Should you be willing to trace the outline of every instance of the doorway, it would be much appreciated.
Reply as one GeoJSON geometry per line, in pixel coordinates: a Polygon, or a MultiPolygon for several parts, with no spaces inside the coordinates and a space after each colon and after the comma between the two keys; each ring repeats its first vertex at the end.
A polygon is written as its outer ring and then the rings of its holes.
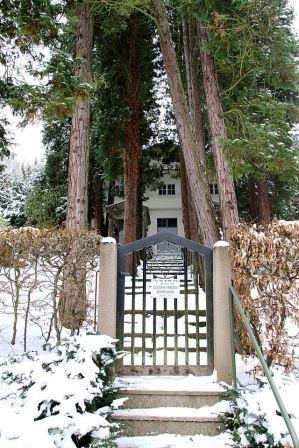
{"type": "MultiPolygon", "coordinates": [[[[159,233],[163,231],[167,231],[176,235],[178,234],[178,231],[177,218],[157,218],[157,233],[159,233]]],[[[158,251],[161,252],[173,251],[173,250],[177,251],[178,247],[166,241],[165,241],[158,244],[158,251]]]]}

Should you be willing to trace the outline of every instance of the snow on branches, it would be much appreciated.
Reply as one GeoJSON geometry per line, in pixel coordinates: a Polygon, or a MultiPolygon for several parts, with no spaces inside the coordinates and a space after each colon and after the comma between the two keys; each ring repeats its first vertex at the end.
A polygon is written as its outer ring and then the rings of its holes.
{"type": "Polygon", "coordinates": [[[63,339],[61,345],[41,354],[30,352],[23,355],[8,357],[0,363],[0,445],[7,448],[68,448],[84,446],[94,440],[102,440],[110,437],[113,426],[108,422],[107,418],[113,407],[118,405],[120,400],[114,400],[115,392],[112,385],[113,378],[110,366],[117,357],[113,340],[106,336],[89,334],[63,339]]]}

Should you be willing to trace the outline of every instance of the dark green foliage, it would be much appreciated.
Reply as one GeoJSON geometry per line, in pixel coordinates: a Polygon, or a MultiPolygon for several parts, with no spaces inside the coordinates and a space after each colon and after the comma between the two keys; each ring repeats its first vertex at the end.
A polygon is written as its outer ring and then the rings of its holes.
{"type": "Polygon", "coordinates": [[[263,414],[256,415],[248,412],[247,408],[247,404],[240,390],[232,389],[227,392],[227,398],[231,403],[230,410],[221,416],[221,420],[225,427],[226,431],[230,432],[234,443],[232,446],[235,448],[244,447],[244,439],[247,443],[245,448],[282,448],[284,445],[274,443],[274,438],[273,434],[269,433],[267,426],[267,422],[263,414]]]}
{"type": "MultiPolygon", "coordinates": [[[[8,121],[5,119],[0,119],[0,161],[1,163],[1,159],[3,159],[3,157],[8,157],[10,154],[10,146],[11,144],[8,132],[6,128],[8,125],[8,121]]],[[[0,171],[4,168],[0,162],[0,171]]]]}
{"type": "Polygon", "coordinates": [[[69,143],[70,137],[71,123],[69,118],[64,120],[50,120],[46,122],[43,131],[43,143],[45,148],[46,160],[42,181],[43,184],[48,187],[65,186],[67,182],[68,160],[69,143]]]}
{"type": "MultiPolygon", "coordinates": [[[[82,91],[90,96],[92,113],[89,185],[89,219],[94,215],[96,203],[101,202],[104,213],[106,204],[110,201],[114,182],[122,177],[126,126],[130,117],[128,101],[128,64],[129,44],[128,21],[131,14],[138,14],[140,34],[138,38],[140,45],[139,63],[142,72],[138,89],[138,100],[142,106],[139,206],[145,198],[145,190],[156,188],[162,173],[161,164],[178,160],[178,149],[173,132],[168,130],[162,136],[158,128],[158,108],[154,101],[155,77],[161,84],[164,75],[160,52],[155,40],[155,32],[148,1],[115,0],[91,2],[94,15],[94,41],[92,67],[93,72],[91,84],[79,84],[74,74],[75,63],[74,52],[77,2],[42,0],[7,0],[0,4],[0,61],[5,67],[5,74],[0,76],[0,106],[9,105],[23,117],[25,123],[38,116],[45,118],[44,142],[46,149],[46,165],[35,196],[43,192],[45,202],[49,205],[47,223],[60,224],[65,217],[53,214],[60,194],[60,204],[66,195],[66,188],[71,114],[76,96],[82,91]],[[36,82],[28,84],[19,74],[24,70],[35,77],[36,82]],[[27,58],[22,68],[18,62],[21,54],[27,58]]],[[[237,186],[241,216],[248,219],[248,197],[247,180],[250,176],[255,182],[267,176],[273,215],[295,220],[298,188],[298,165],[296,144],[292,129],[298,119],[296,89],[298,78],[296,67],[297,42],[291,30],[293,13],[286,0],[267,0],[258,3],[253,0],[210,0],[183,2],[179,0],[167,1],[170,20],[179,60],[183,62],[181,23],[183,17],[192,17],[203,22],[207,28],[209,39],[207,46],[216,63],[228,136],[225,145],[237,186]]],[[[0,158],[9,154],[11,136],[7,132],[8,122],[2,119],[0,123],[0,158]]],[[[28,222],[39,221],[38,200],[36,208],[28,222]]],[[[170,106],[165,115],[171,118],[172,111],[170,106]]]]}
{"type": "Polygon", "coordinates": [[[66,188],[63,186],[57,186],[49,189],[45,188],[38,184],[29,194],[26,199],[24,210],[24,212],[26,223],[32,226],[40,228],[47,227],[56,227],[62,224],[65,219],[67,198],[66,197],[66,188]]]}
{"type": "MultiPolygon", "coordinates": [[[[209,36],[208,49],[212,54],[216,63],[228,136],[225,144],[235,179],[250,176],[255,182],[267,177],[269,184],[269,194],[274,215],[285,218],[287,206],[298,189],[298,163],[296,141],[292,132],[296,119],[298,75],[296,59],[298,44],[291,28],[293,13],[286,0],[267,0],[258,3],[252,0],[215,1],[203,1],[200,9],[194,5],[193,14],[206,25],[209,36]]],[[[248,199],[239,195],[246,195],[246,182],[238,180],[239,198],[248,210],[248,199]]]]}
{"type": "Polygon", "coordinates": [[[26,200],[25,207],[25,215],[27,224],[35,226],[39,228],[60,226],[65,220],[67,200],[67,174],[70,126],[70,119],[64,120],[50,120],[45,124],[43,132],[43,142],[45,146],[46,159],[44,167],[35,187],[30,193],[26,200]]]}
{"type": "MultiPolygon", "coordinates": [[[[92,433],[108,423],[109,414],[112,410],[112,405],[115,391],[112,384],[114,377],[112,366],[119,354],[105,340],[91,332],[82,336],[70,337],[62,340],[58,347],[53,347],[46,357],[35,352],[26,353],[22,355],[8,357],[2,360],[0,380],[3,398],[10,408],[12,400],[16,409],[26,409],[25,420],[32,425],[32,436],[22,428],[28,439],[36,437],[35,427],[44,432],[45,440],[48,436],[50,444],[58,436],[62,443],[70,444],[72,440],[76,447],[99,446],[105,446],[111,448],[115,446],[113,441],[115,429],[112,424],[105,432],[100,432],[105,439],[93,440],[92,433]],[[55,431],[51,431],[53,419],[58,414],[61,422],[55,431]],[[96,411],[101,412],[99,417],[91,414],[96,411]],[[94,417],[93,423],[89,424],[90,417],[94,417]],[[22,369],[24,363],[27,367],[22,369]],[[42,419],[43,425],[39,426],[42,419]],[[86,422],[82,426],[82,421],[86,422]]],[[[18,439],[23,436],[19,431],[14,438],[18,439]]]]}

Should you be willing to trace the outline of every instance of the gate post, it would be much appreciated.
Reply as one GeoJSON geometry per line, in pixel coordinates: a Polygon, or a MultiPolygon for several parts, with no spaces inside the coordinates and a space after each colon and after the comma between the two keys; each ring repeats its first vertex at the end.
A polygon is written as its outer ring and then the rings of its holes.
{"type": "Polygon", "coordinates": [[[97,302],[98,308],[97,317],[98,315],[97,324],[97,332],[103,334],[107,335],[115,339],[116,337],[116,311],[117,289],[117,247],[115,239],[109,237],[103,239],[100,245],[100,259],[99,276],[97,296],[97,302]]]}
{"type": "Polygon", "coordinates": [[[232,383],[231,347],[230,332],[230,320],[228,295],[229,287],[231,284],[231,268],[229,250],[229,244],[224,241],[219,241],[214,245],[213,252],[213,302],[214,324],[214,367],[217,372],[217,380],[227,382],[230,386],[232,383]]]}

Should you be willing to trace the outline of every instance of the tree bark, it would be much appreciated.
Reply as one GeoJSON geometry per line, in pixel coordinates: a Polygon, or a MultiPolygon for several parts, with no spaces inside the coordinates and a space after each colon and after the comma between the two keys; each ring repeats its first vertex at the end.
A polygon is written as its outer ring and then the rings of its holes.
{"type": "Polygon", "coordinates": [[[200,53],[204,87],[205,91],[208,115],[212,140],[212,149],[214,157],[220,200],[220,207],[222,218],[223,230],[225,239],[229,241],[231,231],[239,222],[237,203],[233,180],[229,172],[228,164],[224,154],[223,144],[221,140],[226,139],[226,131],[224,121],[219,89],[215,65],[213,58],[204,48],[207,43],[207,35],[203,25],[198,22],[197,26],[201,47],[200,53]]]}
{"type": "Polygon", "coordinates": [[[189,109],[194,128],[196,141],[200,159],[205,170],[206,170],[206,160],[205,143],[203,119],[202,118],[201,104],[199,80],[196,64],[194,49],[195,43],[195,30],[194,21],[188,23],[185,18],[183,21],[183,33],[184,53],[186,72],[187,92],[189,109]]]}
{"type": "Polygon", "coordinates": [[[257,181],[258,203],[258,222],[261,224],[266,224],[270,222],[271,220],[271,207],[268,189],[268,180],[265,178],[266,179],[257,181]]]}
{"type": "Polygon", "coordinates": [[[103,206],[104,199],[103,184],[102,180],[98,180],[97,182],[98,184],[95,189],[95,203],[94,212],[95,226],[97,230],[101,236],[106,237],[107,235],[107,226],[105,220],[103,206]]]}
{"type": "Polygon", "coordinates": [[[198,221],[193,199],[192,194],[192,190],[190,185],[188,182],[187,186],[187,190],[189,206],[190,226],[190,239],[194,241],[202,243],[202,239],[200,235],[200,228],[198,224],[198,221]]]}
{"type": "Polygon", "coordinates": [[[258,220],[258,216],[257,191],[256,184],[253,178],[249,177],[248,180],[248,190],[249,208],[250,218],[252,222],[256,222],[258,220]]]}
{"type": "Polygon", "coordinates": [[[124,240],[125,244],[129,243],[136,240],[137,222],[137,199],[139,172],[139,166],[141,135],[140,125],[141,115],[141,106],[139,100],[140,74],[138,57],[139,43],[138,41],[139,35],[138,17],[135,13],[129,20],[128,24],[129,42],[126,94],[127,98],[127,103],[130,113],[130,117],[126,129],[124,156],[124,194],[125,198],[124,219],[124,240]]]}
{"type": "MultiPolygon", "coordinates": [[[[71,229],[82,228],[87,226],[88,165],[89,159],[90,110],[90,100],[88,95],[84,93],[80,93],[77,97],[73,114],[72,121],[70,141],[68,177],[68,202],[66,220],[66,228],[71,229]]],[[[83,1],[80,5],[78,12],[78,19],[76,45],[76,57],[77,61],[75,71],[76,78],[82,83],[90,83],[91,79],[91,66],[92,26],[92,14],[90,13],[88,1],[83,1]]]]}
{"type": "Polygon", "coordinates": [[[186,173],[186,170],[182,153],[181,152],[180,159],[180,171],[181,177],[180,175],[181,183],[181,193],[182,207],[183,223],[185,236],[187,239],[191,239],[191,231],[190,212],[189,214],[190,209],[189,198],[188,185],[188,181],[186,173]]]}
{"type": "MultiPolygon", "coordinates": [[[[66,228],[72,230],[87,227],[88,189],[89,143],[90,127],[90,100],[88,94],[80,92],[76,100],[72,120],[70,143],[68,177],[68,202],[66,220],[66,228]]],[[[64,282],[59,304],[59,315],[62,325],[72,330],[79,329],[86,318],[87,309],[85,261],[81,259],[78,244],[74,244],[65,260],[64,271],[64,282]]],[[[76,61],[75,76],[82,83],[89,83],[91,79],[91,55],[93,24],[88,0],[78,3],[78,18],[76,44],[76,61]]]]}
{"type": "Polygon", "coordinates": [[[190,185],[192,185],[192,196],[204,244],[211,248],[219,238],[219,233],[216,224],[214,211],[207,181],[202,164],[198,155],[195,133],[189,113],[176,54],[173,43],[165,6],[162,0],[153,0],[153,4],[160,38],[160,43],[170,90],[176,122],[178,132],[183,152],[187,174],[190,185]]]}

